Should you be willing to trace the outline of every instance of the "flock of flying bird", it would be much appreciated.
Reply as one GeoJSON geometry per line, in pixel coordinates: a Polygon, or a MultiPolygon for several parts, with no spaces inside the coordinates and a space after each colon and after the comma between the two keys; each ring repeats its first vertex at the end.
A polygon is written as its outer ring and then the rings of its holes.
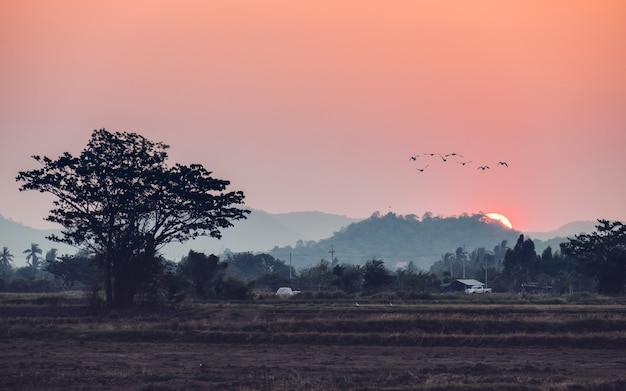
{"type": "MultiPolygon", "coordinates": [[[[410,156],[409,160],[416,162],[423,157],[428,158],[432,158],[437,157],[441,158],[443,163],[451,162],[459,164],[463,166],[469,165],[472,161],[458,160],[464,158],[464,156],[454,152],[446,154],[436,153],[415,154],[417,155],[410,156]]],[[[490,169],[490,166],[486,165],[477,166],[477,170],[485,171],[490,169]]],[[[416,170],[420,172],[424,172],[431,164],[426,164],[425,166],[416,168],[416,170]]],[[[504,161],[499,161],[496,166],[508,167],[508,163],[504,161]]]]}

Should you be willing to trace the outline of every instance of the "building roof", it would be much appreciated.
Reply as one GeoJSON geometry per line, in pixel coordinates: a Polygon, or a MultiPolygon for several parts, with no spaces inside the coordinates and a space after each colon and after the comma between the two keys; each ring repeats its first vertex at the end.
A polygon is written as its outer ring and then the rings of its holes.
{"type": "Polygon", "coordinates": [[[457,281],[464,285],[468,286],[481,285],[481,286],[485,285],[485,284],[475,279],[458,279],[455,281],[457,281]]]}

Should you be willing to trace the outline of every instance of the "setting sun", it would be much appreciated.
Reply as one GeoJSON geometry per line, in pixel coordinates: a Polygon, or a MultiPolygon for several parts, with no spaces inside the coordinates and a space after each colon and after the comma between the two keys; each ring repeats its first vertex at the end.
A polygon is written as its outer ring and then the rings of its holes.
{"type": "Polygon", "coordinates": [[[497,213],[486,213],[484,216],[490,219],[498,221],[503,225],[509,229],[513,229],[513,227],[511,223],[508,218],[507,218],[501,214],[497,213]]]}

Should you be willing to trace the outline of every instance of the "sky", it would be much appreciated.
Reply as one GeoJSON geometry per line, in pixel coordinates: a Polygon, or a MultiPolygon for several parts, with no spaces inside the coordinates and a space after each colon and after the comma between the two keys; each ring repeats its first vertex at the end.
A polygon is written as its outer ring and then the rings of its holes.
{"type": "Polygon", "coordinates": [[[570,0],[376,1],[147,1],[24,0],[0,5],[0,215],[33,227],[52,227],[44,220],[54,200],[46,194],[18,191],[17,172],[38,168],[32,154],[55,158],[66,151],[79,156],[94,129],[134,132],[169,145],[169,163],[201,164],[217,178],[231,181],[230,190],[244,190],[246,206],[272,213],[313,210],[363,219],[375,212],[442,216],[494,212],[507,216],[516,230],[549,231],[576,220],[626,220],[626,1],[582,1],[570,0]]]}

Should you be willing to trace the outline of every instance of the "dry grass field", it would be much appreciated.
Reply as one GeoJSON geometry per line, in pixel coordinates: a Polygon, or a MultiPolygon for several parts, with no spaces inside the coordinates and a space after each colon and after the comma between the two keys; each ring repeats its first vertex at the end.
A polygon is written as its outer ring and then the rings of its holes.
{"type": "Polygon", "coordinates": [[[175,308],[155,308],[141,307],[123,311],[89,307],[80,294],[65,293],[54,295],[0,294],[0,389],[21,390],[389,390],[626,390],[626,299],[595,296],[545,297],[432,295],[421,300],[404,301],[391,296],[354,300],[308,295],[292,300],[261,298],[252,302],[183,302],[175,308]]]}

